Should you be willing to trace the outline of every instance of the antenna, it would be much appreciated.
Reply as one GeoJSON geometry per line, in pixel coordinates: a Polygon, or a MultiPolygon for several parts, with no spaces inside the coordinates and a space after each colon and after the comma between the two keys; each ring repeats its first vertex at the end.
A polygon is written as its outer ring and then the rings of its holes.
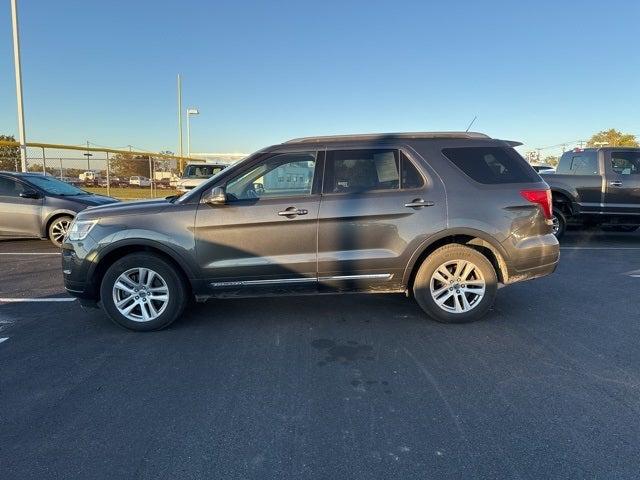
{"type": "Polygon", "coordinates": [[[469,124],[465,131],[466,132],[468,132],[472,125],[473,125],[477,118],[477,115],[476,115],[469,124]]]}

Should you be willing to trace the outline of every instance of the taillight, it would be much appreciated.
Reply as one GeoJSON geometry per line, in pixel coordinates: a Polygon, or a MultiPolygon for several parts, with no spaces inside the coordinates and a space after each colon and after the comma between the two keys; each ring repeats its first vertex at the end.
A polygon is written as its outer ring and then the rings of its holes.
{"type": "Polygon", "coordinates": [[[535,190],[523,190],[520,192],[523,198],[532,203],[538,204],[541,208],[544,214],[546,219],[552,219],[552,197],[550,189],[537,189],[535,190]]]}

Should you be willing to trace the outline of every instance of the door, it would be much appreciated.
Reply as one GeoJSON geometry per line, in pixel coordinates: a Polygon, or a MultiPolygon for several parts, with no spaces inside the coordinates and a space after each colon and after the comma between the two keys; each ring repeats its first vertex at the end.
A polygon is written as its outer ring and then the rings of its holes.
{"type": "Polygon", "coordinates": [[[602,210],[603,190],[601,170],[597,150],[586,150],[582,151],[571,152],[568,164],[568,170],[558,170],[558,173],[569,174],[575,176],[571,180],[570,184],[575,186],[577,192],[579,208],[581,213],[600,213],[602,210]]]}
{"type": "Polygon", "coordinates": [[[633,150],[608,151],[605,159],[607,183],[606,181],[605,205],[607,212],[617,214],[640,215],[640,151],[633,150]]]}
{"type": "Polygon", "coordinates": [[[427,166],[397,149],[389,148],[330,150],[326,152],[325,171],[319,217],[318,248],[318,272],[320,286],[330,289],[349,290],[371,290],[390,291],[401,290],[404,270],[411,256],[428,235],[445,227],[445,202],[441,184],[433,181],[434,176],[427,166]]]}
{"type": "Polygon", "coordinates": [[[7,236],[12,236],[39,237],[41,234],[41,215],[43,200],[42,195],[37,198],[26,198],[22,196],[28,192],[32,194],[36,191],[31,189],[21,182],[13,178],[0,176],[0,235],[7,236]]]}
{"type": "Polygon", "coordinates": [[[269,154],[225,181],[226,203],[222,205],[199,204],[195,225],[197,259],[208,280],[209,285],[215,289],[253,287],[257,286],[274,287],[312,286],[315,290],[317,279],[317,219],[319,207],[319,195],[317,191],[320,179],[316,177],[316,169],[319,163],[315,151],[269,154]]]}

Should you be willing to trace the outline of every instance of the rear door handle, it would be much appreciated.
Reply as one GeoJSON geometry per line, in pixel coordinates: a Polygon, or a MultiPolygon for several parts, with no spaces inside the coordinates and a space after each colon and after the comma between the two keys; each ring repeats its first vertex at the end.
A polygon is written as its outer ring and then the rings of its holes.
{"type": "Polygon", "coordinates": [[[404,206],[408,208],[420,208],[432,206],[434,205],[434,201],[426,201],[422,199],[418,198],[419,199],[415,199],[408,203],[405,203],[404,206]]]}
{"type": "Polygon", "coordinates": [[[296,216],[308,214],[308,210],[304,209],[298,209],[295,207],[288,207],[288,208],[282,211],[278,212],[278,215],[287,217],[292,218],[296,216]]]}
{"type": "Polygon", "coordinates": [[[614,180],[609,182],[609,185],[613,187],[622,187],[622,181],[614,180]]]}

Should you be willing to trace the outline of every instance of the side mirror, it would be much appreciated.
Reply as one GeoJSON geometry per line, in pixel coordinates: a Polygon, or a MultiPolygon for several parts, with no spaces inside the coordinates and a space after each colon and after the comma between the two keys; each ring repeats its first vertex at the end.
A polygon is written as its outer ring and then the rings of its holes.
{"type": "Polygon", "coordinates": [[[224,187],[215,187],[204,195],[202,201],[207,204],[212,205],[222,205],[226,204],[227,200],[226,192],[224,187]]]}
{"type": "Polygon", "coordinates": [[[39,199],[40,195],[37,191],[33,190],[26,190],[18,194],[21,198],[34,199],[39,199]]]}

